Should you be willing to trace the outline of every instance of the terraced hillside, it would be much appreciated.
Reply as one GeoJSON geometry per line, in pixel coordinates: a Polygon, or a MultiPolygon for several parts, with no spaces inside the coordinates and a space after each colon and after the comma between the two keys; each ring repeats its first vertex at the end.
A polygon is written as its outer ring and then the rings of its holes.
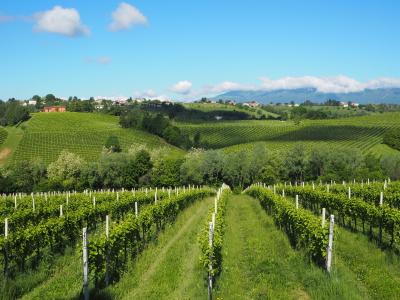
{"type": "Polygon", "coordinates": [[[12,160],[21,160],[40,159],[47,163],[53,162],[64,149],[77,154],[88,161],[97,160],[101,152],[106,141],[109,136],[117,136],[121,145],[123,151],[127,151],[133,145],[143,145],[151,150],[156,149],[162,149],[169,153],[176,155],[181,154],[181,150],[172,146],[155,136],[139,130],[120,128],[118,124],[118,117],[100,114],[70,113],[39,113],[33,115],[29,121],[22,125],[23,136],[18,145],[13,149],[12,160]]]}
{"type": "Polygon", "coordinates": [[[292,147],[295,142],[301,142],[307,147],[320,144],[338,148],[355,148],[359,149],[363,152],[379,152],[379,147],[382,142],[383,135],[389,128],[400,128],[400,113],[386,113],[367,116],[327,120],[307,120],[297,124],[290,121],[250,121],[218,122],[203,124],[180,124],[181,129],[190,135],[194,135],[197,131],[201,134],[202,142],[207,144],[212,148],[220,148],[229,147],[228,150],[233,150],[245,147],[252,147],[255,142],[263,142],[271,149],[286,149],[292,147]]]}

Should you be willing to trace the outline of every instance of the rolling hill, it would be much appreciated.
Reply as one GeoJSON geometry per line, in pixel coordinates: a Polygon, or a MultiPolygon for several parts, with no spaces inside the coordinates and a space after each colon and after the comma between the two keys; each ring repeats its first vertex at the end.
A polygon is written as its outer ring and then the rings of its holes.
{"type": "Polygon", "coordinates": [[[400,128],[400,113],[387,113],[381,114],[358,117],[324,120],[304,120],[299,125],[291,121],[232,121],[197,124],[180,124],[180,128],[189,135],[193,135],[199,131],[202,143],[213,149],[224,148],[231,150],[253,147],[255,143],[260,142],[265,143],[267,147],[272,150],[284,150],[292,147],[297,143],[301,143],[308,147],[316,145],[325,145],[336,148],[353,148],[358,149],[365,153],[372,152],[376,154],[389,151],[382,143],[383,134],[390,128],[400,128]]]}
{"type": "Polygon", "coordinates": [[[118,117],[103,114],[73,113],[68,112],[66,113],[39,113],[33,114],[31,119],[17,128],[14,127],[6,128],[8,132],[8,137],[2,145],[0,150],[8,156],[3,158],[3,163],[11,161],[39,159],[47,164],[57,159],[58,156],[63,149],[77,154],[88,161],[93,161],[97,160],[101,153],[104,145],[109,136],[117,136],[123,151],[128,151],[131,146],[143,145],[150,150],[154,150],[158,149],[172,155],[180,155],[183,151],[168,144],[158,137],[139,130],[121,128],[118,123],[118,117]]]}

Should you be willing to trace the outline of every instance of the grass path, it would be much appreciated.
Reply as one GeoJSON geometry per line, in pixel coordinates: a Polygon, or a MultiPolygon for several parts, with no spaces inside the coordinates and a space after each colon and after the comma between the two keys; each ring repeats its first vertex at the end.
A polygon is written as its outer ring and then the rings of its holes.
{"type": "MultiPolygon", "coordinates": [[[[352,273],[356,279],[368,292],[368,297],[372,299],[399,299],[400,291],[400,256],[389,249],[383,251],[374,241],[370,241],[367,235],[363,234],[361,231],[355,232],[341,226],[335,223],[335,228],[333,260],[333,264],[334,272],[339,273],[352,273]]],[[[290,200],[295,201],[293,197],[289,197],[290,200]]]]}
{"type": "Polygon", "coordinates": [[[4,128],[8,133],[7,137],[3,144],[0,145],[0,165],[6,164],[10,161],[13,154],[23,136],[23,130],[19,127],[13,127],[9,126],[4,128]]]}
{"type": "MultiPolygon", "coordinates": [[[[164,231],[160,233],[158,240],[150,244],[146,248],[130,266],[119,282],[101,291],[96,295],[91,295],[96,299],[201,299],[207,296],[207,290],[203,279],[204,273],[199,261],[200,249],[197,240],[198,234],[204,224],[208,210],[212,203],[212,197],[196,202],[181,213],[173,224],[167,225],[164,231]]],[[[62,258],[51,277],[44,281],[29,293],[25,295],[22,299],[78,299],[82,288],[82,273],[80,252],[62,258]]]]}
{"type": "Polygon", "coordinates": [[[272,219],[261,207],[258,201],[247,196],[232,196],[227,205],[226,226],[223,249],[223,271],[218,279],[215,294],[216,298],[223,299],[369,299],[368,291],[357,279],[351,271],[336,273],[329,276],[320,268],[309,262],[300,251],[293,250],[285,234],[276,227],[272,219]]]}
{"type": "Polygon", "coordinates": [[[101,299],[205,299],[207,296],[207,289],[205,285],[204,274],[202,267],[199,262],[200,250],[197,239],[198,235],[204,224],[209,208],[212,204],[212,198],[197,202],[182,213],[178,218],[176,222],[167,228],[159,237],[158,242],[149,246],[139,257],[118,283],[102,291],[98,296],[101,299]]]}

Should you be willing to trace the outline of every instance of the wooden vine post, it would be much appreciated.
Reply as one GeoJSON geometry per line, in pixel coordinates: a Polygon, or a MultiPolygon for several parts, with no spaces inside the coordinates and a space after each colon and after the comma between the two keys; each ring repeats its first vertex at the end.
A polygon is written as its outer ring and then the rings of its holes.
{"type": "Polygon", "coordinates": [[[88,273],[88,258],[87,239],[87,227],[83,228],[83,288],[84,300],[89,300],[89,292],[88,273]]]}
{"type": "Polygon", "coordinates": [[[331,269],[332,259],[333,243],[334,225],[334,215],[330,215],[329,235],[327,250],[326,263],[326,269],[330,274],[331,269]]]}

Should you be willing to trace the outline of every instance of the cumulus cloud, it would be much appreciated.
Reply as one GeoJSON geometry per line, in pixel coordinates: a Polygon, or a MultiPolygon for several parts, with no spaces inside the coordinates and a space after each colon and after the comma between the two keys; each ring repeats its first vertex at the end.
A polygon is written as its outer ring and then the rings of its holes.
{"type": "Polygon", "coordinates": [[[304,76],[302,77],[286,77],[278,79],[261,78],[261,89],[266,90],[292,89],[305,88],[315,88],[317,91],[325,93],[333,92],[334,93],[341,93],[358,92],[364,90],[366,86],[366,84],[345,76],[325,77],[304,76]]]}
{"type": "Polygon", "coordinates": [[[270,91],[288,89],[313,88],[322,93],[343,93],[360,92],[369,89],[389,88],[400,87],[400,79],[396,78],[379,78],[364,82],[345,76],[339,75],[341,76],[327,77],[304,76],[300,77],[285,77],[277,79],[273,79],[266,77],[260,78],[260,84],[256,85],[244,84],[236,82],[227,81],[214,85],[205,86],[201,91],[205,94],[219,94],[231,91],[270,91]]]}
{"type": "Polygon", "coordinates": [[[136,25],[146,25],[148,22],[147,18],[135,7],[127,3],[122,2],[112,14],[112,21],[109,27],[109,31],[118,31],[128,29],[136,25]]]}
{"type": "Polygon", "coordinates": [[[178,82],[172,86],[170,88],[171,91],[175,93],[186,95],[190,93],[191,92],[192,84],[191,82],[187,80],[183,80],[178,82]]]}
{"type": "Polygon", "coordinates": [[[47,11],[37,13],[33,16],[36,23],[34,27],[34,31],[47,32],[63,35],[71,37],[82,35],[88,35],[90,32],[89,28],[82,23],[81,21],[79,12],[73,8],[64,8],[60,6],[56,6],[51,9],[47,11]]]}

